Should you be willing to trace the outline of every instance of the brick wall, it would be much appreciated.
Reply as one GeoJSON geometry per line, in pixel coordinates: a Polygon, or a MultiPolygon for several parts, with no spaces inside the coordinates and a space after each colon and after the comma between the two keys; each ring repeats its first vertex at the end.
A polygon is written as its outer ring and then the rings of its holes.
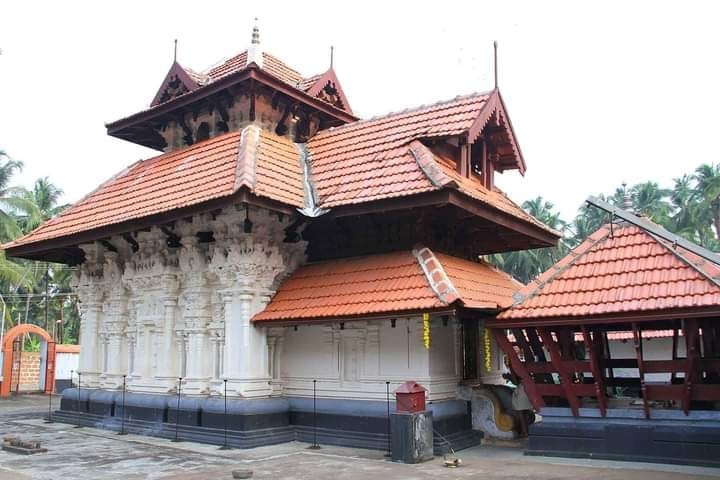
{"type": "Polygon", "coordinates": [[[40,352],[22,352],[20,362],[15,361],[12,372],[12,379],[11,387],[14,392],[18,382],[19,375],[19,391],[39,391],[40,365],[40,352]]]}

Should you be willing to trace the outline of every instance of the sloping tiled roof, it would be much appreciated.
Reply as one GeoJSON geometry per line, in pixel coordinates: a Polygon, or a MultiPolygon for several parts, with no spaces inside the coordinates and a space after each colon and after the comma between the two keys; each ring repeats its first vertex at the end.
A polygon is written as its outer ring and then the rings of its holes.
{"type": "Polygon", "coordinates": [[[384,198],[404,196],[438,189],[422,171],[410,150],[410,144],[413,140],[426,137],[455,135],[468,130],[478,116],[491,93],[480,93],[429,106],[367,120],[362,120],[320,132],[309,141],[308,145],[312,158],[313,176],[321,204],[327,208],[343,204],[358,203],[384,198]]]}
{"type": "MultiPolygon", "coordinates": [[[[266,52],[262,52],[263,61],[261,68],[277,78],[295,87],[303,80],[302,75],[297,71],[276,57],[266,52]]],[[[208,77],[210,82],[212,82],[243,69],[247,67],[248,52],[246,50],[230,58],[218,65],[207,70],[204,74],[208,77]]]]}
{"type": "Polygon", "coordinates": [[[507,275],[484,263],[478,263],[443,255],[436,255],[427,249],[412,252],[406,251],[313,263],[301,267],[284,281],[271,301],[263,311],[253,317],[254,322],[290,321],[332,319],[402,312],[416,312],[424,310],[442,309],[457,304],[473,308],[496,310],[511,300],[512,293],[516,288],[514,281],[507,275]],[[451,281],[439,290],[436,270],[422,267],[429,261],[437,267],[439,261],[439,275],[451,281]],[[454,292],[448,296],[446,291],[454,292]]]}
{"type": "Polygon", "coordinates": [[[588,319],[594,316],[703,307],[720,307],[720,287],[716,279],[720,274],[720,267],[695,255],[679,246],[671,244],[636,226],[624,224],[602,227],[553,267],[520,291],[522,299],[510,309],[498,315],[498,320],[525,320],[576,317],[588,319]]]}
{"type": "Polygon", "coordinates": [[[302,172],[297,157],[297,147],[289,140],[251,126],[240,132],[228,133],[180,150],[135,163],[103,184],[97,189],[56,217],[48,221],[32,232],[4,246],[6,248],[69,235],[200,203],[213,199],[231,195],[244,186],[258,195],[298,207],[304,206],[302,172]]]}

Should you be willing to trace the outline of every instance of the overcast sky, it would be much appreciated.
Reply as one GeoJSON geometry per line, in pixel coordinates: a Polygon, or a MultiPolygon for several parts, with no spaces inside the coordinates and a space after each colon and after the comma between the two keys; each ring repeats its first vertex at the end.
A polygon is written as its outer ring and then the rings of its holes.
{"type": "Polygon", "coordinates": [[[173,39],[179,38],[179,62],[199,71],[248,47],[254,16],[259,17],[262,47],[308,76],[328,69],[330,44],[335,45],[335,69],[356,115],[368,117],[492,88],[492,40],[499,40],[500,86],[529,170],[524,178],[514,171],[498,177],[498,183],[518,202],[540,195],[554,202],[569,219],[589,194],[611,191],[623,181],[631,183],[652,179],[670,187],[672,178],[691,171],[701,162],[718,162],[717,137],[720,110],[719,9],[714,2],[511,2],[507,1],[357,2],[211,2],[207,1],[38,2],[26,1],[0,3],[0,147],[26,164],[19,181],[29,187],[36,177],[47,176],[66,191],[65,201],[74,202],[127,165],[157,152],[106,136],[104,124],[148,107],[172,61],[173,39]]]}

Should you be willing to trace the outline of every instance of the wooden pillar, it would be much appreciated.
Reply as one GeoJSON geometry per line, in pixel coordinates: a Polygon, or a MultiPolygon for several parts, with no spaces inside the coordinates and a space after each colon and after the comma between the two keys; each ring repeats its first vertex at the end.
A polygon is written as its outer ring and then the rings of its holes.
{"type": "MultiPolygon", "coordinates": [[[[673,326],[672,349],[672,354],[671,359],[673,362],[677,360],[678,356],[677,357],[678,341],[678,329],[676,325],[673,326]]],[[[670,383],[673,384],[676,378],[676,373],[677,373],[674,369],[671,373],[670,383]]]]}
{"type": "Polygon", "coordinates": [[[599,407],[602,417],[606,417],[607,405],[607,401],[603,374],[599,365],[598,356],[599,352],[597,348],[598,342],[594,341],[599,332],[595,332],[593,335],[593,339],[591,339],[587,327],[582,326],[583,340],[588,353],[595,386],[596,395],[598,400],[599,407]]]}
{"type": "Polygon", "coordinates": [[[643,402],[643,406],[645,417],[649,419],[650,417],[647,388],[644,376],[645,372],[644,369],[642,345],[642,336],[641,331],[638,330],[637,323],[633,321],[632,326],[633,338],[636,355],[643,402]]]}
{"type": "Polygon", "coordinates": [[[463,177],[469,177],[469,165],[470,161],[469,154],[468,142],[467,138],[464,136],[460,137],[459,146],[460,153],[457,166],[457,172],[463,177]]]}
{"type": "Polygon", "coordinates": [[[580,404],[578,398],[575,393],[571,377],[565,367],[564,362],[557,344],[553,338],[551,332],[547,329],[538,329],[541,338],[550,355],[550,360],[556,372],[557,371],[560,378],[560,384],[564,392],[574,416],[579,416],[579,412],[580,404]]]}
{"type": "Polygon", "coordinates": [[[685,321],[685,326],[684,331],[686,339],[686,349],[687,355],[683,394],[682,401],[682,406],[683,412],[687,415],[689,414],[692,397],[692,387],[696,377],[696,370],[699,366],[698,331],[697,319],[690,319],[685,321]]]}
{"type": "Polygon", "coordinates": [[[536,388],[534,380],[531,376],[523,363],[519,358],[513,347],[506,337],[504,330],[500,329],[492,329],[497,343],[501,350],[508,356],[512,369],[521,379],[523,387],[535,409],[539,412],[545,405],[544,400],[536,388]]]}

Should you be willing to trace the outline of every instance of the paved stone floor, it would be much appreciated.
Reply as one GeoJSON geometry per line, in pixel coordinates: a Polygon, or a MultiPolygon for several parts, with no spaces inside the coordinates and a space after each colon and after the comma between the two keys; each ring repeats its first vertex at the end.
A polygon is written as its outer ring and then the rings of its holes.
{"type": "Polygon", "coordinates": [[[29,456],[15,455],[0,451],[0,480],[89,479],[164,479],[187,480],[230,479],[232,469],[251,469],[257,479],[367,480],[394,479],[420,480],[440,478],[461,479],[594,480],[598,479],[617,480],[651,479],[656,480],[720,479],[720,469],[624,462],[526,457],[516,448],[487,445],[458,452],[464,465],[457,469],[444,469],[440,458],[418,465],[395,464],[384,459],[382,453],[368,450],[333,447],[325,447],[317,451],[306,450],[307,444],[295,443],[245,450],[219,451],[217,447],[188,442],[172,443],[166,440],[134,435],[118,436],[112,432],[91,428],[77,428],[59,423],[45,424],[42,417],[47,411],[47,396],[22,396],[0,401],[0,435],[16,435],[28,440],[38,439],[48,448],[48,453],[29,456]]]}

